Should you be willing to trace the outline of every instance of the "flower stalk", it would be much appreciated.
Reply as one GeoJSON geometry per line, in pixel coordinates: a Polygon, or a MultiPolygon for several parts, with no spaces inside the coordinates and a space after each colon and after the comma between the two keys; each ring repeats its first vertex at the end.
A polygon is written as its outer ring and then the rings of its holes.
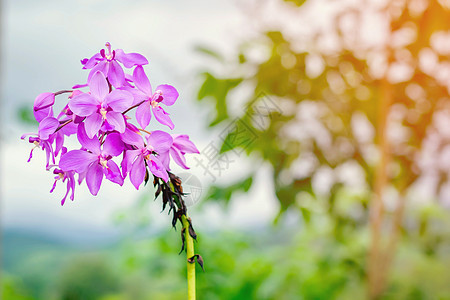
{"type": "Polygon", "coordinates": [[[189,228],[190,224],[185,215],[183,215],[182,218],[183,227],[183,231],[185,236],[186,247],[187,257],[187,273],[188,295],[188,300],[196,300],[196,293],[195,264],[195,260],[191,260],[194,256],[194,242],[192,237],[189,232],[189,228]]]}

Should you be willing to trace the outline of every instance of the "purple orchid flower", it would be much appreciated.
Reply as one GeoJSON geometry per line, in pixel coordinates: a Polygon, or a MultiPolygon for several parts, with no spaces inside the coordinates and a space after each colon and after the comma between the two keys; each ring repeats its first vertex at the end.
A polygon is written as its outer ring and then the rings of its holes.
{"type": "Polygon", "coordinates": [[[73,97],[69,102],[69,107],[72,112],[81,117],[85,117],[86,131],[89,138],[92,138],[100,129],[105,123],[109,126],[106,127],[116,130],[121,133],[125,132],[126,124],[125,119],[122,113],[133,104],[133,97],[129,92],[122,90],[114,90],[109,93],[109,86],[103,73],[97,70],[89,82],[90,94],[82,93],[73,97]]]}
{"type": "Polygon", "coordinates": [[[65,194],[62,200],[61,201],[61,205],[64,205],[66,199],[70,191],[72,190],[72,194],[71,194],[70,198],[73,202],[74,198],[75,188],[75,180],[74,176],[75,172],[73,171],[69,171],[65,172],[60,169],[56,169],[52,172],[56,175],[54,183],[50,192],[51,194],[55,190],[57,181],[62,180],[64,183],[67,179],[67,189],[65,194]]]}
{"type": "Polygon", "coordinates": [[[186,164],[186,160],[184,155],[187,153],[200,153],[199,151],[192,141],[189,140],[189,135],[179,134],[177,135],[172,135],[173,143],[168,152],[161,154],[160,158],[167,170],[171,171],[169,167],[170,159],[169,154],[176,163],[180,166],[185,169],[190,169],[186,164]]]}
{"type": "Polygon", "coordinates": [[[130,68],[136,65],[143,65],[148,64],[148,60],[140,54],[136,53],[130,53],[126,54],[122,49],[111,50],[111,46],[108,41],[105,45],[107,49],[107,53],[104,48],[89,59],[85,59],[81,61],[83,65],[83,69],[92,69],[89,74],[88,79],[88,83],[97,70],[103,72],[112,85],[116,88],[126,85],[126,80],[124,72],[122,68],[117,61],[121,62],[126,68],[130,68]]]}
{"type": "Polygon", "coordinates": [[[166,125],[171,129],[173,129],[174,125],[169,116],[160,105],[160,103],[170,106],[175,103],[179,95],[177,91],[173,86],[165,84],[157,86],[155,93],[152,93],[152,88],[148,78],[145,73],[142,66],[137,66],[134,70],[133,75],[133,79],[136,86],[140,92],[138,92],[143,100],[142,104],[139,105],[136,111],[136,119],[140,126],[145,129],[151,121],[151,110],[159,123],[166,125]]]}
{"type": "Polygon", "coordinates": [[[29,142],[35,145],[32,149],[29,157],[28,162],[31,160],[34,149],[41,147],[46,153],[46,167],[48,171],[50,160],[55,164],[55,155],[52,146],[54,139],[54,134],[60,124],[58,120],[51,116],[49,116],[43,119],[42,119],[39,125],[38,129],[38,133],[36,134],[31,133],[22,135],[20,139],[25,139],[25,137],[29,136],[29,142]],[[34,135],[37,137],[33,137],[29,135],[34,135]]]}
{"type": "MultiPolygon", "coordinates": [[[[58,156],[59,151],[62,149],[64,142],[64,136],[69,136],[77,132],[77,127],[74,123],[70,123],[61,127],[59,130],[55,132],[51,143],[55,142],[54,157],[58,156]]],[[[48,117],[54,117],[53,110],[51,106],[47,106],[38,110],[34,110],[34,114],[36,121],[40,122],[44,119],[48,117]]],[[[57,118],[60,124],[66,122],[59,120],[65,116],[64,109],[58,116],[57,118]]],[[[46,93],[49,94],[51,93],[46,93]]]]}
{"type": "Polygon", "coordinates": [[[155,154],[160,155],[168,151],[172,144],[173,140],[169,133],[161,131],[154,131],[149,135],[146,136],[147,145],[145,145],[141,135],[127,128],[124,134],[120,135],[125,144],[133,145],[136,149],[126,151],[122,164],[122,169],[126,174],[129,169],[130,180],[137,190],[143,181],[144,181],[146,173],[146,164],[147,164],[151,173],[167,182],[169,180],[167,171],[166,169],[160,160],[155,154]]]}
{"type": "Polygon", "coordinates": [[[82,173],[86,172],[86,182],[92,195],[97,195],[100,188],[103,177],[105,177],[109,180],[122,186],[124,181],[119,168],[112,158],[122,153],[123,149],[123,145],[119,133],[111,133],[106,138],[102,149],[99,141],[97,137],[89,138],[86,132],[84,124],[80,123],[78,127],[78,139],[83,148],[87,150],[72,150],[63,155],[59,163],[59,167],[65,172],[70,171],[74,171],[78,173],[82,173]]]}
{"type": "MultiPolygon", "coordinates": [[[[75,172],[73,171],[69,171],[65,172],[58,168],[54,168],[53,173],[56,175],[54,179],[55,179],[54,183],[50,191],[52,194],[56,187],[57,182],[61,179],[64,183],[67,179],[67,186],[66,193],[61,201],[61,205],[64,205],[66,199],[70,191],[72,190],[72,194],[71,194],[70,198],[73,202],[74,198],[75,190],[75,177],[74,179],[75,172]]],[[[64,147],[61,154],[63,155],[67,152],[67,148],[64,147]]]]}

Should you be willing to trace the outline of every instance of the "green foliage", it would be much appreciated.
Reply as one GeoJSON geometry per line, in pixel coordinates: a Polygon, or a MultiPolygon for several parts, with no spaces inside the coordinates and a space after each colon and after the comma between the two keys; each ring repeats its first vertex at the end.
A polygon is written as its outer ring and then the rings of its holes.
{"type": "Polygon", "coordinates": [[[117,275],[112,271],[111,265],[104,256],[93,254],[86,254],[81,257],[73,259],[68,265],[64,267],[56,283],[58,298],[66,300],[85,299],[97,299],[105,296],[117,292],[119,279],[117,275]]]}
{"type": "Polygon", "coordinates": [[[31,108],[27,106],[23,106],[19,108],[17,112],[17,116],[20,121],[26,124],[28,124],[37,126],[38,123],[37,122],[34,117],[32,109],[29,109],[31,108]]]}
{"type": "Polygon", "coordinates": [[[232,89],[242,82],[242,78],[222,79],[216,78],[211,74],[207,72],[202,74],[204,78],[204,82],[198,93],[198,99],[211,98],[215,104],[216,115],[215,119],[210,122],[209,126],[214,126],[218,124],[229,117],[228,114],[227,102],[226,99],[229,92],[232,89]]]}
{"type": "MultiPolygon", "coordinates": [[[[345,239],[338,241],[334,238],[335,220],[324,212],[311,219],[307,231],[282,226],[246,233],[232,231],[217,233],[203,233],[196,247],[205,259],[205,273],[197,265],[197,299],[365,299],[365,291],[367,232],[364,228],[348,232],[345,239]]],[[[38,277],[47,272],[55,273],[54,277],[44,277],[41,289],[21,278],[31,270],[23,269],[2,276],[3,296],[4,300],[25,299],[100,299],[104,300],[159,299],[185,299],[186,286],[185,277],[185,255],[177,255],[180,245],[179,232],[170,230],[158,236],[136,239],[128,237],[118,244],[88,252],[70,250],[70,260],[55,266],[49,261],[40,260],[35,267],[41,271],[33,275],[38,277]]],[[[432,256],[426,255],[411,243],[403,243],[389,289],[383,299],[446,299],[450,292],[447,276],[450,261],[444,245],[432,256]]],[[[48,256],[50,248],[34,248],[23,259],[30,262],[32,256],[48,256]]]]}
{"type": "Polygon", "coordinates": [[[239,192],[248,192],[252,184],[253,178],[253,174],[245,179],[242,180],[230,186],[223,188],[225,187],[219,187],[215,186],[211,187],[208,191],[208,195],[206,197],[207,200],[221,200],[227,203],[229,202],[234,193],[239,192]]]}

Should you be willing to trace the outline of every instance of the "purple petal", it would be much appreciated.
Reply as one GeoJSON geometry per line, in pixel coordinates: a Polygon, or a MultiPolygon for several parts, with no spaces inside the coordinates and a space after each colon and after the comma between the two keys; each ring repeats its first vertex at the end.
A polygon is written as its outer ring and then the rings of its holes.
{"type": "Polygon", "coordinates": [[[87,87],[89,85],[86,83],[84,84],[77,84],[72,87],[72,89],[75,89],[87,87]]]}
{"type": "Polygon", "coordinates": [[[91,94],[94,97],[101,101],[104,99],[109,92],[109,87],[106,79],[104,74],[100,71],[96,71],[93,75],[89,82],[88,82],[91,94]]]}
{"type": "Polygon", "coordinates": [[[87,83],[89,84],[90,81],[93,75],[98,71],[102,72],[106,78],[109,70],[109,64],[107,60],[102,60],[104,61],[100,61],[89,73],[87,83]]]}
{"type": "Polygon", "coordinates": [[[109,180],[122,186],[124,182],[124,180],[122,176],[119,168],[115,162],[111,160],[110,159],[107,163],[107,166],[106,171],[104,168],[105,177],[109,180]]]}
{"type": "Polygon", "coordinates": [[[74,171],[78,173],[84,172],[90,164],[98,159],[97,155],[81,150],[72,150],[63,155],[62,156],[59,163],[59,167],[64,171],[74,171]]]}
{"type": "Polygon", "coordinates": [[[175,162],[180,166],[185,169],[189,169],[189,168],[186,164],[186,160],[184,156],[179,150],[175,148],[171,148],[170,150],[170,154],[175,162]]]}
{"type": "Polygon", "coordinates": [[[141,135],[132,130],[127,127],[125,131],[125,132],[120,135],[122,140],[125,144],[133,145],[141,149],[144,148],[144,143],[141,135]]]}
{"type": "Polygon", "coordinates": [[[129,87],[123,87],[119,89],[122,90],[124,90],[132,94],[134,99],[132,105],[135,105],[141,103],[141,102],[149,99],[149,96],[145,95],[143,92],[138,89],[129,87]]]}
{"type": "Polygon", "coordinates": [[[58,120],[56,118],[52,117],[48,117],[44,119],[43,119],[39,125],[38,130],[39,137],[43,140],[47,140],[51,134],[53,134],[60,124],[58,120]]]}
{"type": "Polygon", "coordinates": [[[118,90],[116,89],[107,95],[105,99],[105,103],[115,111],[118,112],[122,112],[131,107],[133,103],[134,99],[132,94],[124,90],[118,90]]]}
{"type": "Polygon", "coordinates": [[[98,155],[100,154],[100,144],[99,140],[95,137],[91,138],[89,138],[86,132],[84,123],[80,123],[78,126],[77,138],[83,148],[89,150],[95,154],[98,155]]]}
{"type": "Polygon", "coordinates": [[[162,153],[158,155],[159,160],[160,160],[164,167],[167,171],[170,171],[170,160],[169,151],[162,153]]]}
{"type": "Polygon", "coordinates": [[[151,134],[146,136],[147,141],[148,143],[158,154],[167,152],[169,150],[173,143],[173,139],[171,135],[163,131],[158,130],[156,131],[151,132],[151,134]]]}
{"type": "Polygon", "coordinates": [[[199,151],[193,142],[189,140],[189,136],[187,135],[172,135],[173,139],[173,147],[175,147],[181,151],[181,152],[188,153],[200,153],[199,151]]]}
{"type": "Polygon", "coordinates": [[[163,179],[166,182],[168,182],[168,174],[164,167],[162,163],[158,158],[153,155],[150,155],[150,157],[147,163],[152,174],[158,177],[163,179]]]}
{"type": "Polygon", "coordinates": [[[57,156],[59,152],[62,148],[64,143],[64,134],[60,131],[56,134],[55,143],[55,156],[57,156]]]}
{"type": "Polygon", "coordinates": [[[84,117],[89,116],[96,112],[100,104],[100,102],[95,98],[88,94],[84,93],[83,93],[76,96],[72,99],[69,101],[68,105],[71,111],[77,115],[80,116],[84,117]]]}
{"type": "Polygon", "coordinates": [[[122,49],[116,49],[115,51],[116,53],[115,58],[123,64],[126,68],[130,68],[134,66],[135,65],[144,65],[148,64],[148,60],[142,55],[137,53],[130,53],[126,54],[122,49]]]}
{"type": "Polygon", "coordinates": [[[168,106],[169,106],[173,105],[176,101],[179,95],[179,94],[176,89],[173,86],[165,84],[163,85],[159,85],[156,89],[156,91],[161,91],[162,93],[163,100],[161,102],[168,106]]]}
{"type": "Polygon", "coordinates": [[[127,150],[122,161],[121,165],[124,177],[125,177],[128,171],[131,168],[132,164],[136,158],[137,157],[138,157],[141,152],[141,150],[127,150]]]}
{"type": "Polygon", "coordinates": [[[168,113],[164,111],[164,109],[159,106],[155,107],[152,107],[152,110],[155,117],[159,123],[167,126],[171,129],[175,128],[174,127],[174,125],[170,118],[168,113]]]}
{"type": "Polygon", "coordinates": [[[89,189],[92,195],[96,196],[97,195],[100,188],[103,177],[104,176],[102,168],[98,163],[93,163],[89,168],[86,175],[86,182],[89,189]]]}
{"type": "Polygon", "coordinates": [[[103,153],[109,155],[113,156],[117,156],[123,152],[124,146],[119,134],[117,133],[112,133],[107,136],[103,145],[103,153]]]}
{"type": "Polygon", "coordinates": [[[152,88],[148,78],[146,75],[142,66],[138,66],[134,69],[133,76],[133,80],[137,88],[143,92],[145,94],[150,97],[151,97],[152,93],[152,88]]]}
{"type": "Polygon", "coordinates": [[[36,121],[40,122],[45,118],[49,116],[53,116],[53,111],[52,107],[47,107],[49,108],[42,109],[38,111],[33,111],[34,116],[36,120],[36,121]]]}
{"type": "Polygon", "coordinates": [[[77,133],[78,127],[78,125],[73,122],[72,122],[70,123],[69,123],[63,127],[62,127],[60,131],[65,135],[68,136],[72,135],[76,133],[77,133]]]}
{"type": "Polygon", "coordinates": [[[98,132],[100,129],[103,123],[103,119],[101,115],[97,113],[94,113],[85,119],[85,128],[87,135],[89,138],[93,138],[98,132]]]}
{"type": "Polygon", "coordinates": [[[138,106],[138,107],[136,110],[136,119],[139,125],[144,129],[149,125],[151,118],[151,116],[150,103],[147,101],[138,106]]]}
{"type": "Polygon", "coordinates": [[[39,95],[38,95],[35,100],[34,103],[34,111],[37,111],[48,107],[53,105],[55,101],[55,94],[53,93],[43,93],[39,95]]]}
{"type": "Polygon", "coordinates": [[[102,57],[100,53],[96,53],[89,59],[84,63],[83,69],[90,69],[94,67],[99,61],[102,57]]]}
{"type": "Polygon", "coordinates": [[[116,130],[121,133],[124,133],[126,128],[126,125],[124,117],[121,113],[112,111],[110,111],[106,113],[106,119],[109,124],[116,130]]]}
{"type": "Polygon", "coordinates": [[[130,180],[134,186],[138,189],[139,189],[140,184],[144,181],[146,172],[146,170],[143,158],[139,157],[133,162],[130,172],[130,180]]]}
{"type": "Polygon", "coordinates": [[[114,60],[109,63],[110,64],[107,77],[113,87],[118,88],[124,85],[125,81],[125,75],[122,67],[114,60]]]}

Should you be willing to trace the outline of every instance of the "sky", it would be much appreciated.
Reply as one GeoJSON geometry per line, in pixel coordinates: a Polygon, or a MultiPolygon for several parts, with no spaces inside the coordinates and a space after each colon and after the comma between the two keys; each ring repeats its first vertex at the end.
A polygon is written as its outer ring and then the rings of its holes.
{"type": "MultiPolygon", "coordinates": [[[[168,83],[174,85],[180,93],[177,103],[168,110],[176,127],[174,133],[187,133],[201,150],[211,143],[218,143],[217,132],[205,129],[210,111],[206,105],[196,102],[195,95],[200,83],[199,72],[210,67],[210,62],[194,51],[196,45],[208,45],[226,55],[232,54],[237,44],[252,33],[249,26],[245,26],[245,11],[234,1],[207,1],[203,0],[185,1],[47,1],[17,1],[7,0],[2,2],[1,85],[1,220],[2,228],[20,228],[28,230],[45,231],[62,236],[83,238],[107,235],[115,230],[112,224],[113,215],[130,208],[141,195],[152,192],[151,186],[137,192],[127,179],[123,187],[110,183],[105,184],[96,198],[90,195],[85,185],[77,186],[75,201],[59,205],[66,188],[60,184],[53,194],[48,193],[54,181],[52,174],[45,171],[44,153],[37,149],[31,162],[26,162],[32,145],[19,139],[24,132],[36,131],[37,129],[17,122],[17,109],[25,105],[31,108],[35,97],[41,93],[66,89],[75,84],[84,83],[88,73],[81,69],[80,59],[91,56],[102,48],[107,41],[111,43],[113,48],[122,48],[126,52],[138,52],[147,57],[150,64],[144,67],[153,85],[168,83]]],[[[267,191],[270,187],[262,189],[255,188],[247,195],[237,197],[226,211],[222,205],[191,206],[190,213],[199,225],[210,229],[233,226],[246,228],[265,224],[273,218],[278,208],[276,201],[267,191]]],[[[241,161],[239,156],[218,182],[225,182],[242,175],[246,164],[251,164],[251,160],[241,161]]],[[[159,228],[168,224],[171,219],[165,214],[160,214],[160,203],[153,202],[148,209],[153,226],[159,228]]],[[[188,173],[183,171],[185,177],[191,174],[198,178],[204,191],[210,182],[201,169],[193,167],[188,173]]],[[[270,169],[262,165],[262,172],[255,178],[256,186],[268,181],[270,169]]],[[[191,165],[195,165],[192,157],[187,159],[191,165]]]]}

